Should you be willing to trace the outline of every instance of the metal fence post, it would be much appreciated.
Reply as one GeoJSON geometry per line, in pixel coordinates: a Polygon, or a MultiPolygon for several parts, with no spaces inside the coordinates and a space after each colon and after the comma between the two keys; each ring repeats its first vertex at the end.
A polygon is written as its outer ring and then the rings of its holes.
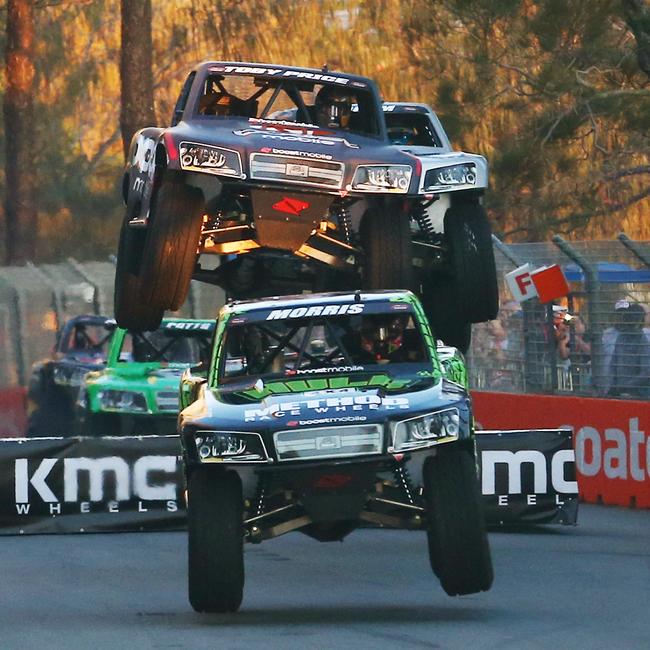
{"type": "Polygon", "coordinates": [[[617,239],[629,250],[635,255],[637,259],[643,263],[647,268],[650,268],[650,256],[646,255],[638,246],[636,243],[629,239],[625,233],[619,233],[617,239]]]}

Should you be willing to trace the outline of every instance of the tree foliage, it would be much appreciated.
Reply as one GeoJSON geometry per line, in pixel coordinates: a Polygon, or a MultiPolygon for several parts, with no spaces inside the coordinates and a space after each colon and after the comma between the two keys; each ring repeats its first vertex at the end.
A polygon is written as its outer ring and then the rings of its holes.
{"type": "MultiPolygon", "coordinates": [[[[176,96],[190,67],[202,59],[243,60],[319,67],[323,64],[376,78],[386,99],[429,102],[438,111],[456,147],[485,154],[490,163],[491,188],[485,200],[496,231],[513,240],[539,240],[557,232],[572,237],[610,237],[622,229],[633,237],[650,239],[650,223],[642,216],[650,205],[650,169],[648,131],[650,120],[650,9],[646,0],[281,0],[273,4],[259,0],[153,0],[153,72],[155,111],[159,124],[168,124],[176,96]]],[[[38,180],[38,260],[52,260],[71,254],[81,258],[98,258],[113,253],[122,210],[119,192],[123,155],[120,137],[120,4],[117,0],[37,1],[35,5],[35,78],[34,165],[38,180]]]]}

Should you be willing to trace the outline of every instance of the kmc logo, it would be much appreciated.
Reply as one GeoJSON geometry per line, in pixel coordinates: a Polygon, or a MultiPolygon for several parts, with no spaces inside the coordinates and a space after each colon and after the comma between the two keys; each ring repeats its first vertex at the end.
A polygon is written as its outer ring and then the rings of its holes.
{"type": "MultiPolygon", "coordinates": [[[[110,481],[112,494],[107,497],[119,501],[127,501],[134,497],[142,500],[153,501],[175,500],[177,491],[176,473],[177,463],[176,456],[151,455],[141,457],[130,467],[125,459],[115,456],[96,458],[85,457],[60,459],[52,458],[44,458],[33,473],[29,475],[28,458],[15,459],[15,504],[29,504],[29,491],[30,485],[45,503],[58,503],[62,500],[55,494],[47,480],[57,463],[63,462],[63,502],[72,503],[80,501],[100,502],[106,499],[106,484],[110,481]],[[88,499],[80,499],[79,482],[84,473],[88,478],[88,499]],[[169,475],[169,480],[163,483],[151,481],[151,473],[169,475]]],[[[28,512],[29,505],[19,508],[19,512],[28,512]]]]}

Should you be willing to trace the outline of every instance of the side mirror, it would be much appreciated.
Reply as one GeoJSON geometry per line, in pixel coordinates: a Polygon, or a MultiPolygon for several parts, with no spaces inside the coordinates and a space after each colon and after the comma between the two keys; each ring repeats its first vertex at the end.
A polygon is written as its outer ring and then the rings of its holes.
{"type": "Polygon", "coordinates": [[[202,386],[207,383],[207,377],[203,375],[193,374],[191,368],[184,371],[180,383],[180,393],[179,397],[180,407],[181,410],[187,407],[198,400],[202,386]]]}

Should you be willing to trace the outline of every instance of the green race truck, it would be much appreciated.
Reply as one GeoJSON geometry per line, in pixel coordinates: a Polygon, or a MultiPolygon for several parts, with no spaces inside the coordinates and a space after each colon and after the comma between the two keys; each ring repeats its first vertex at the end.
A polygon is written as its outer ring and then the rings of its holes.
{"type": "Polygon", "coordinates": [[[208,361],[214,325],[212,320],[174,319],[164,319],[156,331],[138,332],[117,328],[111,342],[105,368],[86,374],[78,397],[75,433],[86,436],[172,434],[176,432],[176,421],[179,408],[179,382],[183,371],[189,367],[199,368],[208,361]]]}

